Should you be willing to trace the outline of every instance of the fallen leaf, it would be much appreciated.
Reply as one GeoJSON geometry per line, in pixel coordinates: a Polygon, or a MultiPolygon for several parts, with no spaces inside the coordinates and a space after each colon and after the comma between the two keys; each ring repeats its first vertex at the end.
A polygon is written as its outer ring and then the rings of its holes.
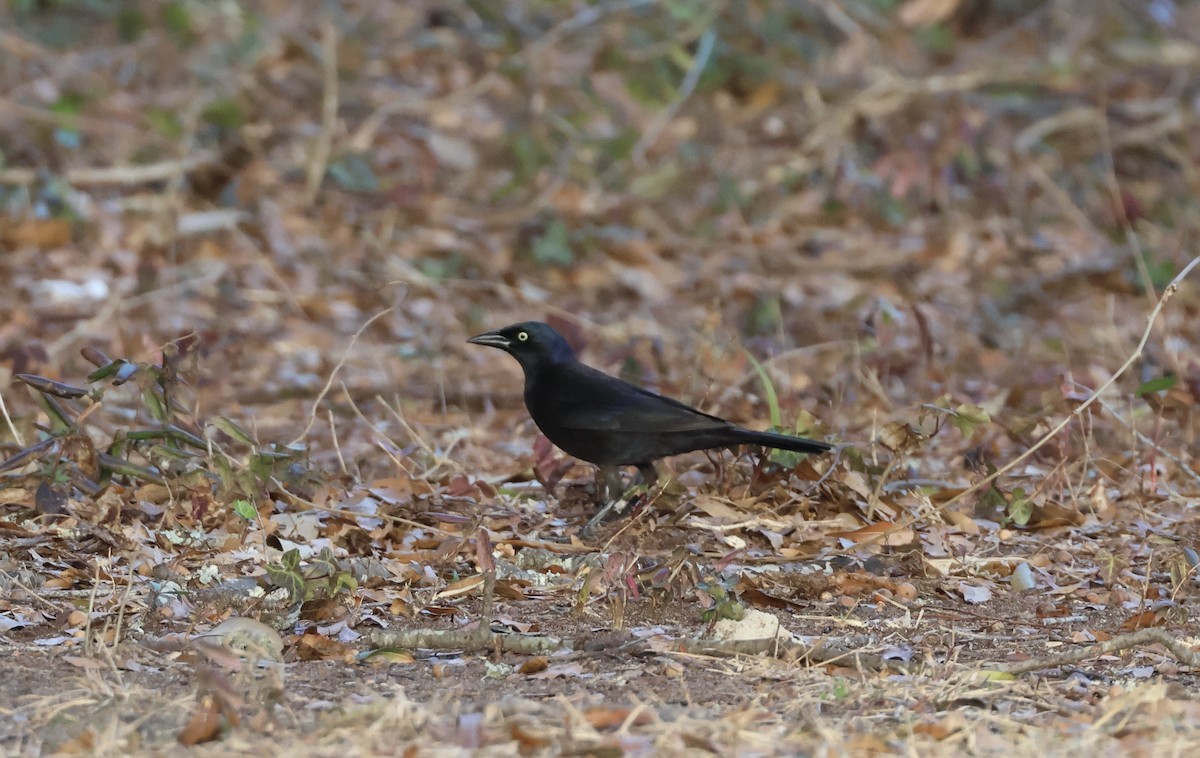
{"type": "Polygon", "coordinates": [[[211,695],[204,695],[197,702],[187,723],[177,735],[177,741],[183,745],[195,745],[216,740],[220,734],[222,720],[219,706],[215,697],[211,695]]]}
{"type": "Polygon", "coordinates": [[[958,590],[966,602],[974,604],[980,604],[988,602],[992,597],[992,590],[984,585],[965,582],[961,582],[958,587],[958,590]]]}
{"type": "Polygon", "coordinates": [[[526,675],[534,674],[544,671],[548,668],[548,660],[546,656],[535,656],[524,661],[517,669],[519,673],[526,675]]]}
{"type": "Polygon", "coordinates": [[[829,536],[846,540],[852,544],[860,545],[867,544],[881,544],[892,547],[911,545],[915,539],[915,532],[909,527],[880,521],[851,531],[829,533],[829,536]]]}
{"type": "Polygon", "coordinates": [[[452,583],[435,595],[435,599],[439,599],[464,595],[469,594],[482,586],[484,579],[483,575],[481,574],[465,578],[452,583]]]}

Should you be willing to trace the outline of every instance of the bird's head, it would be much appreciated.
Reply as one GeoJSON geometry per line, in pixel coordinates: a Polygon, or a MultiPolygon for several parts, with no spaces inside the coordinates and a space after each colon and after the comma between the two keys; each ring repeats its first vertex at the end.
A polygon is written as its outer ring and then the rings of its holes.
{"type": "Polygon", "coordinates": [[[494,347],[506,351],[518,360],[524,370],[528,371],[537,368],[571,361],[575,359],[575,354],[565,338],[544,322],[529,321],[515,324],[474,336],[467,340],[470,343],[494,347]]]}

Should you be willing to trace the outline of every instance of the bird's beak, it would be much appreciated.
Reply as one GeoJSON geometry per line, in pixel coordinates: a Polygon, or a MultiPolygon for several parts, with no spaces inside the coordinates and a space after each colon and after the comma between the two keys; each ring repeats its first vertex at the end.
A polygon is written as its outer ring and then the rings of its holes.
{"type": "Polygon", "coordinates": [[[471,337],[466,341],[469,343],[494,347],[506,350],[511,347],[512,342],[497,331],[491,331],[471,337]]]}

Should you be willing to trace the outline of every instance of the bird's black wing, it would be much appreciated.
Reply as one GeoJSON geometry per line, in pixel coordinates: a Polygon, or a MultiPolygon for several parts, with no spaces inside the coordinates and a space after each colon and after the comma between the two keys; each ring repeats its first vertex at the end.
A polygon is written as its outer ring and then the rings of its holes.
{"type": "Polygon", "coordinates": [[[711,430],[730,427],[729,422],[697,410],[685,404],[579,364],[582,375],[574,384],[580,391],[568,408],[564,409],[556,421],[563,427],[580,430],[603,430],[625,432],[648,432],[655,433],[711,430]]]}

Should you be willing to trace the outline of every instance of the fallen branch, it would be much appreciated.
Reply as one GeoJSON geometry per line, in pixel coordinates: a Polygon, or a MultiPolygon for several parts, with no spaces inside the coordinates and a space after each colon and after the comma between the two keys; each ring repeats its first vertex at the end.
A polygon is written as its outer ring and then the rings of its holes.
{"type": "MultiPolygon", "coordinates": [[[[877,672],[882,671],[906,671],[912,668],[909,662],[899,659],[886,658],[877,653],[870,653],[837,643],[823,642],[813,645],[806,644],[792,637],[735,640],[707,640],[690,638],[678,640],[668,647],[667,652],[718,657],[729,657],[767,654],[784,660],[805,662],[810,665],[838,664],[861,671],[877,672]]],[[[648,647],[650,652],[663,653],[661,644],[653,645],[647,640],[639,640],[640,645],[648,647]]]]}
{"type": "Polygon", "coordinates": [[[1049,657],[1033,659],[1001,667],[1000,671],[1010,674],[1018,674],[1078,663],[1091,658],[1147,644],[1161,644],[1180,662],[1195,669],[1200,669],[1200,653],[1158,628],[1148,628],[1131,633],[1114,637],[1104,642],[1049,657]]]}
{"type": "MultiPolygon", "coordinates": [[[[619,654],[635,656],[671,654],[726,657],[767,655],[787,661],[804,661],[811,665],[839,664],[862,671],[903,671],[911,668],[907,662],[835,643],[824,642],[812,645],[787,637],[740,640],[710,640],[691,638],[672,640],[632,638],[628,633],[605,633],[575,640],[550,636],[526,636],[492,631],[481,619],[479,626],[468,630],[433,630],[419,629],[396,632],[377,631],[367,636],[368,643],[374,648],[452,650],[467,652],[487,652],[497,650],[527,654],[548,654],[561,651],[574,651],[572,658],[619,654]]],[[[484,597],[489,591],[487,584],[489,574],[485,574],[484,597]]]]}
{"type": "Polygon", "coordinates": [[[395,632],[378,631],[368,635],[368,643],[375,648],[408,649],[420,648],[438,650],[461,650],[465,652],[485,652],[498,649],[507,652],[527,654],[547,654],[563,649],[563,640],[555,637],[528,636],[493,632],[488,628],[481,625],[475,629],[465,630],[430,630],[418,629],[395,632]]]}
{"type": "MultiPolygon", "coordinates": [[[[168,180],[180,174],[187,173],[217,160],[216,153],[203,151],[181,159],[141,165],[128,165],[103,168],[79,168],[67,169],[62,176],[66,183],[74,186],[135,185],[168,180]]],[[[35,183],[44,172],[35,169],[21,168],[0,169],[0,185],[29,185],[35,183]]]]}
{"type": "Polygon", "coordinates": [[[480,652],[497,650],[528,654],[541,654],[550,653],[565,647],[562,638],[527,636],[493,632],[490,627],[493,616],[495,569],[484,572],[482,590],[482,607],[477,628],[445,630],[416,629],[397,632],[377,631],[367,635],[368,643],[375,648],[410,649],[414,648],[462,650],[466,652],[480,652]]]}

